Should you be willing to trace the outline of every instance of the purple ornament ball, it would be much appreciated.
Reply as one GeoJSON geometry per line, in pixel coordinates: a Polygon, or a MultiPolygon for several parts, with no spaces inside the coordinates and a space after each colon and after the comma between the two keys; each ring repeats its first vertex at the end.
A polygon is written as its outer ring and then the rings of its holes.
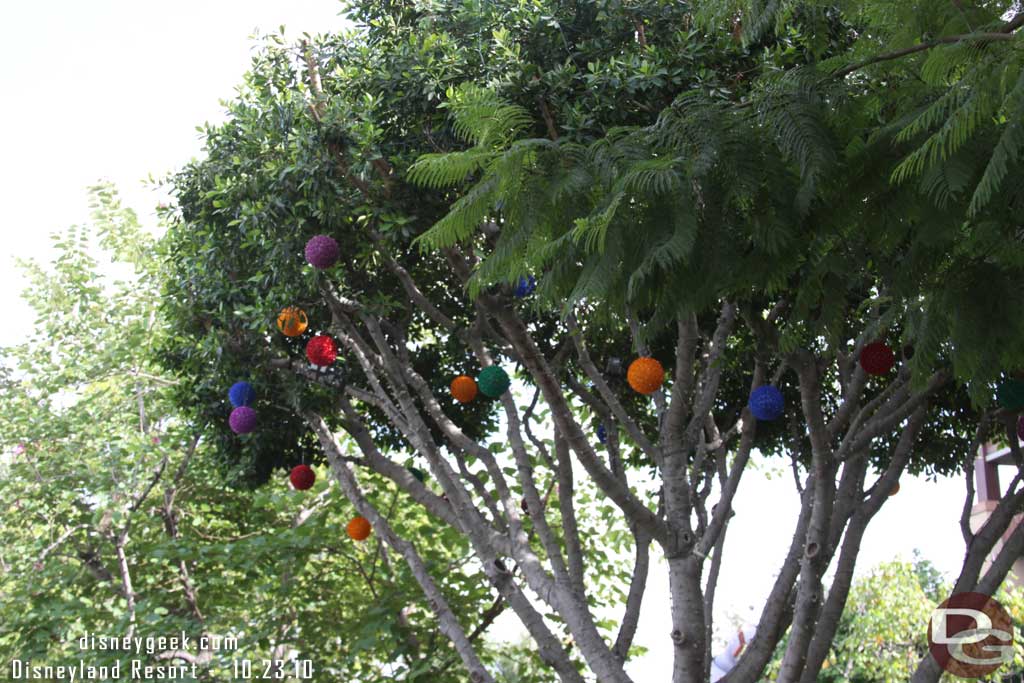
{"type": "Polygon", "coordinates": [[[255,430],[257,422],[257,412],[251,408],[246,406],[242,406],[234,409],[230,415],[229,420],[229,425],[233,432],[237,434],[246,434],[255,430]]]}
{"type": "Polygon", "coordinates": [[[305,249],[305,255],[306,259],[310,264],[319,269],[327,269],[334,265],[340,257],[340,249],[338,243],[331,237],[324,235],[316,235],[307,242],[305,249]]]}

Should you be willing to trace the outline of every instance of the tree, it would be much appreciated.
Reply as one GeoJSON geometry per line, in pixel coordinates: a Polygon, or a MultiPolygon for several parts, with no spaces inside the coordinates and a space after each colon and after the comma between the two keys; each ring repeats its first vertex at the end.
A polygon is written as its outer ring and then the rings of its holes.
{"type": "MultiPolygon", "coordinates": [[[[790,459],[803,509],[753,641],[727,681],[756,681],[788,629],[778,680],[814,682],[828,655],[849,595],[861,537],[904,472],[966,472],[965,564],[952,590],[994,592],[1024,545],[1024,530],[1013,531],[989,568],[982,566],[1024,498],[1019,475],[983,529],[970,531],[971,464],[981,442],[1008,434],[1020,406],[993,406],[994,387],[1021,366],[1019,226],[1013,211],[1019,189],[1001,181],[997,166],[1016,162],[1011,134],[1015,99],[1001,95],[963,112],[947,100],[922,120],[916,111],[999,63],[998,83],[1017,82],[1019,18],[999,19],[1008,3],[943,5],[910,21],[889,3],[710,3],[697,15],[681,3],[480,5],[432,2],[413,7],[354,3],[357,33],[262,52],[225,125],[207,129],[209,156],[174,178],[180,214],[167,239],[173,265],[164,310],[181,331],[167,354],[185,378],[181,399],[200,406],[213,430],[224,423],[211,397],[243,370],[288,404],[266,407],[273,438],[239,441],[219,427],[226,456],[258,473],[276,452],[316,453],[312,432],[346,495],[410,567],[473,681],[494,680],[419,557],[418,540],[402,536],[364,495],[366,478],[384,476],[467,540],[492,586],[526,626],[542,659],[563,681],[581,681],[580,666],[600,681],[623,681],[654,542],[669,565],[675,683],[705,680],[709,666],[714,595],[730,511],[752,449],[790,459]],[[588,536],[578,528],[574,492],[582,476],[612,502],[636,554],[619,630],[602,629],[594,618],[588,536]],[[271,334],[274,314],[299,303],[344,352],[343,370],[327,377],[298,358],[302,347],[271,334]],[[462,406],[445,397],[450,379],[497,365],[515,373],[513,391],[462,406]],[[670,376],[640,396],[619,369],[634,356],[660,359],[670,376]],[[332,235],[342,246],[339,264],[322,272],[302,264],[302,246],[317,232],[332,235]],[[954,61],[956,49],[980,63],[921,88],[921,58],[954,61]],[[769,383],[781,392],[783,420],[747,406],[752,392],[769,383]],[[945,177],[943,157],[968,148],[979,161],[976,176],[945,177]],[[426,462],[439,489],[424,486],[397,462],[409,449],[426,462]],[[532,273],[539,285],[531,299],[514,295],[515,284],[532,273]],[[563,623],[574,644],[568,653],[552,628],[563,623]],[[928,31],[927,47],[901,47],[903,41],[928,31]],[[595,444],[596,425],[605,425],[608,444],[595,444]]],[[[913,680],[937,681],[938,664],[925,656],[913,680]]]]}
{"type": "MultiPolygon", "coordinates": [[[[163,667],[197,664],[198,680],[220,680],[234,659],[311,661],[317,676],[354,675],[365,681],[404,680],[463,681],[451,651],[421,603],[410,574],[377,538],[358,545],[345,536],[345,526],[353,515],[322,468],[310,491],[294,491],[280,469],[256,492],[224,485],[211,444],[197,433],[190,417],[170,401],[176,379],[161,369],[154,351],[172,331],[156,313],[159,264],[154,239],[108,185],[92,189],[93,221],[55,236],[56,255],[50,268],[24,263],[31,285],[25,294],[39,317],[26,327],[26,343],[3,350],[4,383],[0,404],[0,446],[6,454],[0,488],[2,560],[0,564],[0,654],[7,663],[15,659],[41,665],[122,666],[126,676],[132,660],[163,667]],[[137,653],[78,646],[81,636],[164,637],[183,630],[193,639],[190,647],[137,653]]],[[[476,620],[473,640],[485,658],[502,655],[504,647],[481,639],[499,613],[469,565],[465,544],[452,530],[434,529],[421,548],[425,563],[437,570],[455,614],[476,620]]],[[[401,506],[397,490],[380,480],[371,497],[404,534],[428,527],[430,520],[421,509],[401,506]]]]}
{"type": "MultiPolygon", "coordinates": [[[[913,674],[920,659],[927,655],[928,645],[922,625],[928,622],[936,605],[943,600],[951,588],[929,561],[922,558],[915,552],[914,561],[895,560],[881,564],[854,581],[834,642],[817,680],[823,683],[857,683],[875,681],[895,682],[908,680],[913,674]]],[[[1016,618],[1023,606],[1021,588],[1008,587],[998,591],[997,599],[1016,618]]],[[[780,647],[768,670],[769,677],[778,670],[785,647],[780,647]]],[[[1018,641],[1015,645],[1017,654],[1010,668],[1019,671],[1024,662],[1021,658],[1022,647],[1018,641]]],[[[992,680],[1003,680],[1000,675],[992,680]]]]}

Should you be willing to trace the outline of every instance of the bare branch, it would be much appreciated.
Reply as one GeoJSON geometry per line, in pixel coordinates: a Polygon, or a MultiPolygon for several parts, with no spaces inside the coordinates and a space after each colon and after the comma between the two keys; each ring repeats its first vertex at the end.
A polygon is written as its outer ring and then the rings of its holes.
{"type": "Polygon", "coordinates": [[[680,432],[687,413],[694,380],[693,366],[697,343],[701,338],[695,314],[691,313],[681,320],[677,320],[677,334],[674,377],[670,403],[664,427],[666,433],[673,434],[680,432]]]}
{"type": "Polygon", "coordinates": [[[970,528],[970,519],[975,497],[974,468],[974,462],[988,438],[988,423],[989,413],[985,412],[980,418],[970,447],[964,465],[966,494],[960,517],[959,524],[962,536],[966,545],[970,546],[974,536],[973,532],[970,528]]]}
{"type": "Polygon", "coordinates": [[[641,529],[637,529],[634,534],[635,544],[635,559],[625,608],[613,649],[615,654],[621,661],[625,662],[636,632],[639,621],[639,614],[647,584],[647,580],[649,569],[649,546],[652,539],[641,529]]]}
{"type": "Polygon", "coordinates": [[[614,394],[590,357],[573,313],[566,318],[566,323],[572,337],[580,363],[592,383],[616,419],[626,430],[630,437],[636,445],[655,462],[660,462],[660,450],[650,441],[631,417],[614,394]]]}
{"type": "Polygon", "coordinates": [[[87,528],[87,525],[83,524],[78,524],[69,528],[54,541],[42,551],[38,557],[37,562],[42,563],[50,553],[60,546],[72,536],[78,530],[87,528]]]}
{"type": "MultiPolygon", "coordinates": [[[[463,628],[458,622],[445,597],[429,573],[422,559],[411,542],[401,538],[394,532],[386,518],[364,497],[355,477],[347,464],[334,459],[329,463],[347,498],[353,503],[360,515],[369,520],[372,526],[390,547],[403,556],[417,582],[425,593],[428,603],[438,620],[439,627],[452,642],[463,661],[474,683],[494,683],[494,679],[479,659],[463,628]]],[[[334,440],[323,421],[309,416],[325,450],[335,448],[334,440]]]]}
{"type": "Polygon", "coordinates": [[[571,457],[568,446],[557,428],[554,435],[554,443],[556,456],[559,492],[558,496],[565,544],[569,579],[581,597],[587,593],[584,582],[584,561],[574,503],[574,486],[571,457]]]}

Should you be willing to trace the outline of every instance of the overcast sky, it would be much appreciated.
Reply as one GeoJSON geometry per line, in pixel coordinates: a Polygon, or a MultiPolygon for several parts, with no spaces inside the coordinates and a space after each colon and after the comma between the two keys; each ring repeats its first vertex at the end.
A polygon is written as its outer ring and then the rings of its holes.
{"type": "MultiPolygon", "coordinates": [[[[0,173],[0,301],[8,324],[0,328],[0,345],[18,342],[23,326],[10,323],[30,314],[18,297],[23,284],[13,264],[14,256],[47,258],[48,233],[87,219],[86,188],[100,179],[111,180],[146,222],[160,198],[142,184],[147,175],[161,176],[201,153],[196,126],[223,118],[219,100],[230,98],[248,65],[254,28],[268,33],[284,23],[290,36],[335,30],[343,26],[335,0],[183,0],[173,3],[104,0],[0,2],[0,23],[6,30],[0,49],[0,84],[4,105],[0,110],[0,128],[4,133],[0,173]]],[[[716,605],[720,623],[755,620],[785,551],[799,504],[789,472],[766,467],[746,473],[736,504],[737,515],[730,526],[716,605]]],[[[957,524],[963,493],[962,479],[930,483],[905,477],[900,493],[887,504],[866,533],[859,566],[861,572],[894,557],[909,559],[915,547],[947,573],[956,572],[964,551],[957,524]]],[[[662,563],[654,564],[637,640],[651,652],[629,666],[637,680],[669,680],[671,650],[667,578],[662,563]]],[[[503,617],[498,633],[509,638],[519,631],[514,622],[503,617]]]]}

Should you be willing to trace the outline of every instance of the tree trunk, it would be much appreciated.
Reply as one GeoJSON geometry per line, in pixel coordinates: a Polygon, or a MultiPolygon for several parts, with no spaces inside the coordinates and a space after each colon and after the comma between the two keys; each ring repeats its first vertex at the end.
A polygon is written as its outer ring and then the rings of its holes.
{"type": "Polygon", "coordinates": [[[671,608],[672,624],[671,636],[674,646],[672,683],[702,683],[708,675],[705,668],[704,647],[705,622],[703,594],[701,588],[702,559],[692,553],[679,557],[668,557],[670,589],[672,600],[671,608]]]}

